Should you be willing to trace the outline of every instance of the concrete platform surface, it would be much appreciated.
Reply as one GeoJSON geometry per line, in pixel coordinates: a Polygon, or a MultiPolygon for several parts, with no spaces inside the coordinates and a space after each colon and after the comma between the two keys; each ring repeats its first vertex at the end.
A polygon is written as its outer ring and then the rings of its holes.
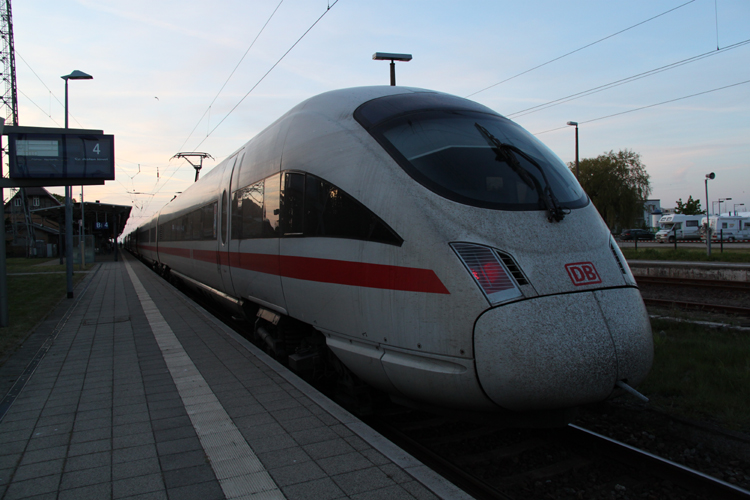
{"type": "Polygon", "coordinates": [[[0,370],[0,394],[6,394],[0,406],[0,498],[5,500],[26,499],[239,499],[403,499],[470,498],[467,494],[410,456],[281,366],[159,278],[139,262],[127,256],[123,261],[98,264],[75,291],[75,299],[63,301],[0,370]]]}

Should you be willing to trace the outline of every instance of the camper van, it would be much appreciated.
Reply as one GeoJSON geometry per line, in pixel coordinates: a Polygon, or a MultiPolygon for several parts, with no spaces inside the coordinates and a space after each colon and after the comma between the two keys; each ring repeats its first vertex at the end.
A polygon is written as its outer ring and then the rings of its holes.
{"type": "Polygon", "coordinates": [[[706,217],[699,215],[669,214],[661,217],[659,221],[660,230],[656,234],[655,240],[661,243],[667,242],[671,243],[677,240],[698,240],[701,238],[700,231],[701,219],[706,217]]]}
{"type": "MultiPolygon", "coordinates": [[[[722,237],[724,241],[746,240],[750,238],[750,217],[719,215],[709,217],[712,237],[712,241],[719,241],[722,237]]],[[[705,242],[705,234],[702,234],[702,238],[705,242]]],[[[702,218],[705,222],[705,217],[702,218]]]]}

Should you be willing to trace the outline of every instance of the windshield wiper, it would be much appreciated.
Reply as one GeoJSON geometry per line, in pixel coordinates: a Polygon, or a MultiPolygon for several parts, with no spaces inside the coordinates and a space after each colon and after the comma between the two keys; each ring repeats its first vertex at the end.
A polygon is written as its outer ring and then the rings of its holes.
{"type": "Polygon", "coordinates": [[[475,126],[495,152],[497,161],[505,163],[510,166],[523,182],[538,193],[548,213],[547,217],[549,222],[560,222],[566,215],[564,209],[560,207],[558,202],[551,189],[543,169],[536,160],[518,148],[510,144],[503,143],[490,133],[486,128],[475,122],[475,126]],[[537,178],[527,171],[520,163],[513,153],[520,155],[539,170],[545,183],[543,188],[537,178]]]}

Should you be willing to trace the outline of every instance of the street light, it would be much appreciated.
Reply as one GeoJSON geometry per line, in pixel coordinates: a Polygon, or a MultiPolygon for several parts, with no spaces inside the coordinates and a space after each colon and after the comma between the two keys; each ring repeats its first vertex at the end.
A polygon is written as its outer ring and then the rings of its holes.
{"type": "Polygon", "coordinates": [[[719,215],[721,215],[721,203],[725,201],[732,200],[732,198],[721,198],[717,201],[719,201],[719,215]]]}
{"type": "Polygon", "coordinates": [[[390,60],[390,86],[396,86],[395,69],[395,61],[400,61],[407,62],[413,59],[411,54],[384,53],[380,52],[375,52],[372,57],[373,60],[390,60]]]}
{"type": "Polygon", "coordinates": [[[567,125],[571,126],[575,126],[575,146],[576,164],[575,162],[576,167],[575,174],[577,179],[579,179],[579,152],[578,129],[578,122],[568,121],[567,125]]]}
{"type": "Polygon", "coordinates": [[[740,203],[738,204],[734,204],[733,210],[736,217],[737,213],[737,207],[739,206],[744,207],[745,205],[744,203],[740,203]]]}
{"type": "Polygon", "coordinates": [[[710,206],[707,186],[708,180],[712,180],[715,179],[715,173],[711,173],[705,175],[705,180],[706,208],[707,214],[706,237],[707,235],[707,254],[710,258],[711,252],[711,238],[710,215],[710,206]]]}
{"type": "MultiPolygon", "coordinates": [[[[72,253],[72,217],[71,186],[66,184],[65,189],[65,214],[66,236],[66,258],[67,298],[73,298],[73,280],[72,276],[73,272],[72,253]]],[[[92,76],[75,69],[71,74],[60,77],[65,80],[65,129],[69,128],[68,95],[68,80],[89,80],[94,78],[92,76]]]]}

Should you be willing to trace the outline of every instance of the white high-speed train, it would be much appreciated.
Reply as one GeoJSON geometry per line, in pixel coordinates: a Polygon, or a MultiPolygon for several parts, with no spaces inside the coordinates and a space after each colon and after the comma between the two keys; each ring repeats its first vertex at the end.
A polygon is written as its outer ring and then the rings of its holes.
{"type": "Polygon", "coordinates": [[[603,400],[620,391],[617,384],[638,385],[651,369],[653,350],[650,322],[632,273],[596,209],[562,161],[520,126],[478,103],[434,91],[400,87],[367,87],[333,91],[305,100],[231,155],[128,237],[127,246],[152,265],[257,318],[255,332],[270,351],[301,371],[315,369],[327,349],[361,380],[409,404],[471,412],[548,412],[603,400]]]}

